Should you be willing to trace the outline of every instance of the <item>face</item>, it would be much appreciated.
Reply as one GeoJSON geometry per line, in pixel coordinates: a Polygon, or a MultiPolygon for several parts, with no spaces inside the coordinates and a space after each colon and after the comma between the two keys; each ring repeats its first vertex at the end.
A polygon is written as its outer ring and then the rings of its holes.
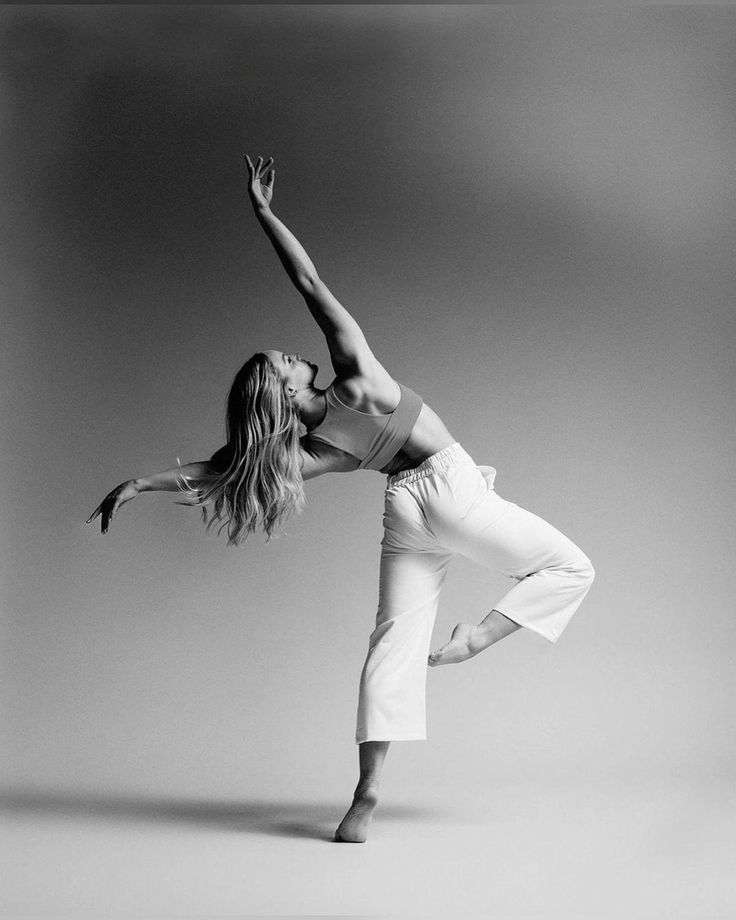
{"type": "Polygon", "coordinates": [[[304,359],[297,353],[287,353],[277,350],[267,350],[262,352],[269,358],[278,374],[282,377],[286,388],[293,388],[299,391],[312,385],[318,370],[318,366],[304,359]]]}

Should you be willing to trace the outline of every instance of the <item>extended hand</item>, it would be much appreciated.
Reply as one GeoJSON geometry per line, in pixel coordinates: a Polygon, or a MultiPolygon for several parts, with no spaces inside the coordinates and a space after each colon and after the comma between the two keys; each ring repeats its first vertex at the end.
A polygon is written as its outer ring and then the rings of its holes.
{"type": "Polygon", "coordinates": [[[272,167],[273,156],[263,164],[263,158],[259,156],[255,168],[248,155],[244,155],[249,171],[249,196],[254,208],[261,208],[268,207],[272,199],[275,171],[272,167]]]}
{"type": "Polygon", "coordinates": [[[110,521],[121,505],[129,501],[138,495],[140,490],[133,481],[126,481],[115,487],[103,500],[93,512],[85,523],[89,524],[99,515],[101,515],[101,533],[106,535],[110,521]]]}

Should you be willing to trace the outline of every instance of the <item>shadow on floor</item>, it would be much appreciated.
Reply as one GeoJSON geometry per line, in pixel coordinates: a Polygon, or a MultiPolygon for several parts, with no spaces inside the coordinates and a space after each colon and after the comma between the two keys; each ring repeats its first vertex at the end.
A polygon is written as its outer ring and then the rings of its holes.
{"type": "MultiPolygon", "coordinates": [[[[264,800],[224,800],[170,797],[140,793],[117,793],[113,791],[87,792],[81,790],[23,789],[0,790],[0,812],[22,816],[51,816],[84,820],[97,819],[117,822],[172,823],[185,823],[242,833],[309,838],[332,841],[335,829],[350,802],[308,802],[264,800]]],[[[379,808],[382,819],[438,817],[436,810],[419,806],[388,804],[379,808]]]]}

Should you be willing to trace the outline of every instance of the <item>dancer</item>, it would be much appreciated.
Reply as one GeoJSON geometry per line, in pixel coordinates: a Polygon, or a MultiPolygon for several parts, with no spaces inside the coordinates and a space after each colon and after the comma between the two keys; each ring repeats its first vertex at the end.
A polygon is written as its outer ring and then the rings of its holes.
{"type": "Polygon", "coordinates": [[[566,536],[537,516],[500,497],[494,489],[495,469],[477,464],[419,395],[393,378],[374,355],[357,322],[327,288],[301,244],[271,210],[275,175],[272,158],[253,164],[247,155],[249,197],[256,215],[287,272],[325,336],[336,376],[326,390],[315,387],[317,366],[298,355],[271,348],[253,355],[236,374],[227,400],[227,443],[208,459],[121,483],[105,497],[86,523],[100,516],[103,535],[120,507],[143,491],[183,491],[186,503],[201,506],[204,521],[227,528],[228,545],[238,545],[250,534],[262,529],[270,540],[286,519],[304,506],[303,481],[326,473],[370,469],[386,475],[377,618],[360,679],[356,736],[359,753],[359,778],[353,800],[334,836],[338,842],[365,842],[376,802],[382,768],[391,741],[426,739],[425,706],[426,668],[466,661],[522,627],[556,642],[591,586],[595,574],[589,558],[566,536]],[[451,560],[457,553],[513,579],[514,585],[479,624],[458,623],[446,644],[429,655],[430,641],[441,589],[451,560]]]}

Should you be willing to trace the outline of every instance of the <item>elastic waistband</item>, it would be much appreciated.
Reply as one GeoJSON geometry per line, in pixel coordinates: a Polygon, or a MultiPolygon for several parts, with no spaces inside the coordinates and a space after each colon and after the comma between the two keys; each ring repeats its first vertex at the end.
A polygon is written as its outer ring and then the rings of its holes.
{"type": "Polygon", "coordinates": [[[460,459],[466,459],[475,464],[472,459],[458,441],[430,456],[416,467],[387,476],[387,489],[399,484],[408,484],[431,474],[437,471],[445,469],[460,459]]]}

